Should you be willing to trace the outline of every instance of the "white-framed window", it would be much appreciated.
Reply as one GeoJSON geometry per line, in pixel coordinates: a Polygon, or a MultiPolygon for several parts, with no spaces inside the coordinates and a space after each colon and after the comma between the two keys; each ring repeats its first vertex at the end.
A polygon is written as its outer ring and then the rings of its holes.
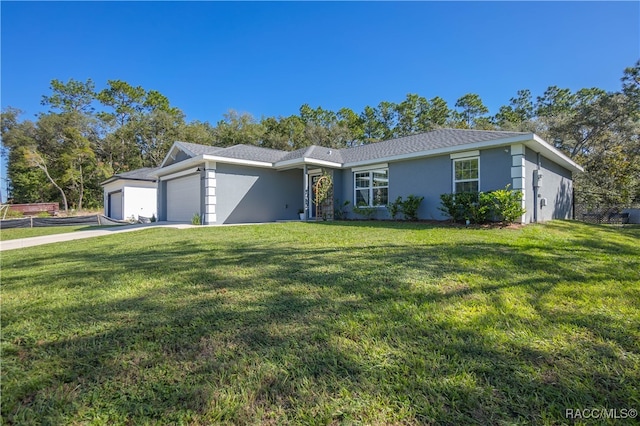
{"type": "Polygon", "coordinates": [[[384,206],[388,205],[389,172],[387,168],[354,172],[354,206],[367,206],[371,207],[384,206]]]}
{"type": "Polygon", "coordinates": [[[455,193],[470,192],[479,192],[479,157],[471,157],[469,158],[453,159],[453,190],[455,193]]]}

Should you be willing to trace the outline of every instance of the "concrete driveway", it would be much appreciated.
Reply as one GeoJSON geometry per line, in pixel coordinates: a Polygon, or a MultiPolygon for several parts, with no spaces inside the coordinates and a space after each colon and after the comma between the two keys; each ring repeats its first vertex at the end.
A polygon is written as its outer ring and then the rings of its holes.
{"type": "Polygon", "coordinates": [[[194,227],[194,225],[177,223],[159,222],[155,223],[127,225],[93,230],[79,231],[69,233],[43,236],[19,239],[3,241],[0,242],[0,251],[10,250],[60,242],[110,235],[115,233],[130,232],[153,227],[162,227],[182,229],[194,227]]]}

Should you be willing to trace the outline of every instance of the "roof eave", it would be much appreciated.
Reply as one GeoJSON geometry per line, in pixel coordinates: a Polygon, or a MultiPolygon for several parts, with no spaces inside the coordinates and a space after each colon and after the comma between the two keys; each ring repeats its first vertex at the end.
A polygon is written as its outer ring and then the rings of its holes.
{"type": "Polygon", "coordinates": [[[114,175],[108,179],[103,182],[100,183],[101,186],[104,186],[108,184],[119,180],[132,181],[141,181],[154,182],[158,180],[155,178],[135,178],[123,177],[114,175]]]}
{"type": "Polygon", "coordinates": [[[173,164],[158,169],[153,173],[150,174],[158,178],[190,167],[204,163],[206,160],[202,154],[173,164]]]}
{"type": "Polygon", "coordinates": [[[343,168],[343,164],[329,161],[310,158],[303,157],[290,160],[282,161],[274,163],[274,167],[277,169],[293,168],[297,166],[312,165],[317,166],[337,168],[343,168]]]}
{"type": "Polygon", "coordinates": [[[527,146],[535,152],[540,152],[548,158],[553,160],[557,163],[570,170],[573,172],[584,172],[584,168],[575,162],[559,150],[533,133],[532,137],[527,146]],[[532,140],[535,144],[531,144],[532,140]]]}
{"type": "Polygon", "coordinates": [[[517,143],[524,143],[532,138],[533,134],[524,134],[516,136],[477,142],[468,144],[444,147],[428,150],[377,158],[352,162],[346,162],[342,167],[347,168],[379,163],[407,160],[442,155],[473,150],[484,149],[499,146],[509,145],[517,143]]]}

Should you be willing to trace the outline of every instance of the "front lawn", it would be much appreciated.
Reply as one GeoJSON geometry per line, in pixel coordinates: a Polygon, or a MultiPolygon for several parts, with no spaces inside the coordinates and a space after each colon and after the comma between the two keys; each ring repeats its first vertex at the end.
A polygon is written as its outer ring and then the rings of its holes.
{"type": "Polygon", "coordinates": [[[29,228],[2,229],[0,231],[0,241],[4,241],[11,240],[34,237],[68,233],[79,231],[99,229],[110,227],[111,226],[81,225],[70,225],[66,226],[39,227],[29,228]]]}
{"type": "Polygon", "coordinates": [[[563,222],[527,226],[519,230],[444,228],[420,224],[375,222],[291,223],[254,226],[185,229],[153,229],[2,253],[2,417],[8,424],[353,424],[570,424],[565,409],[640,409],[640,230],[563,222]]]}

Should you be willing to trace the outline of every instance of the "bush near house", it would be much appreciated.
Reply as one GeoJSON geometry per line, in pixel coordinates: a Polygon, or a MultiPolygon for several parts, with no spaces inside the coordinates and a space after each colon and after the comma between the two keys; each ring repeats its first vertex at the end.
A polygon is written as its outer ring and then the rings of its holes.
{"type": "Polygon", "coordinates": [[[439,208],[442,212],[455,222],[464,222],[468,221],[475,224],[481,224],[493,221],[494,222],[512,223],[516,221],[525,213],[525,209],[521,206],[522,196],[520,191],[509,190],[509,184],[503,189],[487,192],[477,192],[455,193],[443,194],[440,196],[442,205],[439,208]]]}

